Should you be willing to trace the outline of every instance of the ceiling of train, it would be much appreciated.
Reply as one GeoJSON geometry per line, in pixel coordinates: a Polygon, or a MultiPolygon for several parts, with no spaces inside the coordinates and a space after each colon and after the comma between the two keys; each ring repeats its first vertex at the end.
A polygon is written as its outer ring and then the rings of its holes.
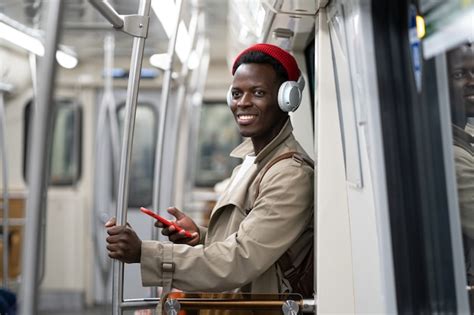
{"type": "MultiPolygon", "coordinates": [[[[61,44],[71,47],[76,53],[80,59],[102,58],[103,54],[104,38],[108,31],[110,23],[105,20],[87,0],[64,0],[65,8],[64,7],[63,30],[61,44]]],[[[198,1],[184,0],[183,16],[185,21],[189,22],[191,14],[191,7],[193,3],[199,3],[206,14],[205,23],[205,32],[210,41],[211,49],[211,59],[226,59],[227,29],[227,20],[228,0],[202,0],[198,1]]],[[[42,0],[0,0],[0,13],[9,17],[28,27],[44,29],[48,1],[42,0]]],[[[168,39],[158,19],[152,11],[148,38],[146,39],[145,56],[149,56],[155,53],[163,53],[167,52],[168,39]]],[[[132,38],[124,33],[115,31],[110,27],[115,35],[115,56],[130,56],[132,43],[132,38]]],[[[139,0],[109,0],[109,2],[119,14],[137,14],[139,0]]]]}

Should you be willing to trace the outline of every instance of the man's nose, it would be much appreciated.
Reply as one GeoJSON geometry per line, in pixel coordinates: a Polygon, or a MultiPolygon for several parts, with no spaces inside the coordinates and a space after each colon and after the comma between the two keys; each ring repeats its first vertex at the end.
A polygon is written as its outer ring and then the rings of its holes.
{"type": "Polygon", "coordinates": [[[472,70],[468,70],[467,72],[466,81],[467,79],[466,85],[472,87],[474,87],[474,69],[470,69],[472,70]]]}
{"type": "Polygon", "coordinates": [[[249,93],[243,93],[242,97],[238,100],[237,105],[238,106],[247,106],[251,105],[251,94],[249,93]]]}

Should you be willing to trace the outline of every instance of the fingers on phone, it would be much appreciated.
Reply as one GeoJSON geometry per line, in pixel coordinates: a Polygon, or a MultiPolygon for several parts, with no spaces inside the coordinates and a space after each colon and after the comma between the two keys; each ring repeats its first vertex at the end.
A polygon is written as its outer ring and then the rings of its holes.
{"type": "Polygon", "coordinates": [[[167,208],[168,213],[170,213],[172,215],[178,220],[182,219],[184,216],[184,215],[180,210],[175,207],[169,207],[171,208],[167,208]]]}

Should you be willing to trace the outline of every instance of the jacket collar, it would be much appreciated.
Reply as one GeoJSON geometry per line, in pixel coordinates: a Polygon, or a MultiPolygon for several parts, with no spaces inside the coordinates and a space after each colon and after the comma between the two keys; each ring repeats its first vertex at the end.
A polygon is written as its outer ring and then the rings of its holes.
{"type": "Polygon", "coordinates": [[[453,129],[453,136],[454,144],[460,147],[464,148],[464,149],[472,154],[474,154],[474,150],[472,146],[473,143],[474,145],[474,137],[458,126],[454,124],[452,125],[453,129]]]}
{"type": "MultiPolygon", "coordinates": [[[[284,125],[278,134],[273,138],[271,142],[264,147],[259,153],[256,158],[254,163],[257,163],[266,157],[270,152],[284,141],[291,135],[293,130],[291,122],[289,118],[288,118],[284,125]]],[[[231,157],[235,157],[237,158],[244,159],[246,155],[254,153],[254,148],[251,140],[252,139],[248,138],[233,150],[230,154],[231,157]]]]}

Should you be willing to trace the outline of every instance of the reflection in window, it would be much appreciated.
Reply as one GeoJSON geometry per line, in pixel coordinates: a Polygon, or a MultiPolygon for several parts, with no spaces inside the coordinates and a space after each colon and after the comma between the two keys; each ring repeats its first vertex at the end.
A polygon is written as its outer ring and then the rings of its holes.
{"type": "MultiPolygon", "coordinates": [[[[54,127],[53,128],[53,133],[50,164],[50,185],[72,185],[76,183],[80,177],[81,165],[81,142],[82,118],[81,110],[78,104],[70,100],[57,101],[53,118],[54,127]]],[[[25,107],[25,114],[24,169],[25,181],[27,177],[27,160],[29,144],[29,129],[32,122],[31,118],[32,106],[31,102],[25,107]]]]}
{"type": "MultiPolygon", "coordinates": [[[[129,178],[129,186],[128,207],[135,207],[151,205],[152,201],[154,168],[154,161],[157,132],[157,114],[151,104],[138,104],[136,112],[134,135],[129,178]]],[[[123,127],[125,115],[125,107],[123,103],[118,109],[117,113],[119,123],[120,137],[122,140],[123,132],[123,127]]]]}
{"type": "Polygon", "coordinates": [[[222,103],[214,104],[203,104],[201,109],[198,142],[198,153],[195,178],[196,186],[212,186],[218,182],[227,178],[231,175],[232,169],[240,162],[229,157],[230,152],[241,142],[241,138],[229,107],[222,103]]]}
{"type": "MultiPolygon", "coordinates": [[[[468,285],[474,286],[474,143],[473,139],[474,133],[474,127],[473,123],[474,115],[474,44],[463,44],[447,53],[448,76],[452,124],[453,132],[454,155],[458,195],[464,246],[468,285]]],[[[470,293],[471,309],[473,308],[474,297],[470,293]]]]}

